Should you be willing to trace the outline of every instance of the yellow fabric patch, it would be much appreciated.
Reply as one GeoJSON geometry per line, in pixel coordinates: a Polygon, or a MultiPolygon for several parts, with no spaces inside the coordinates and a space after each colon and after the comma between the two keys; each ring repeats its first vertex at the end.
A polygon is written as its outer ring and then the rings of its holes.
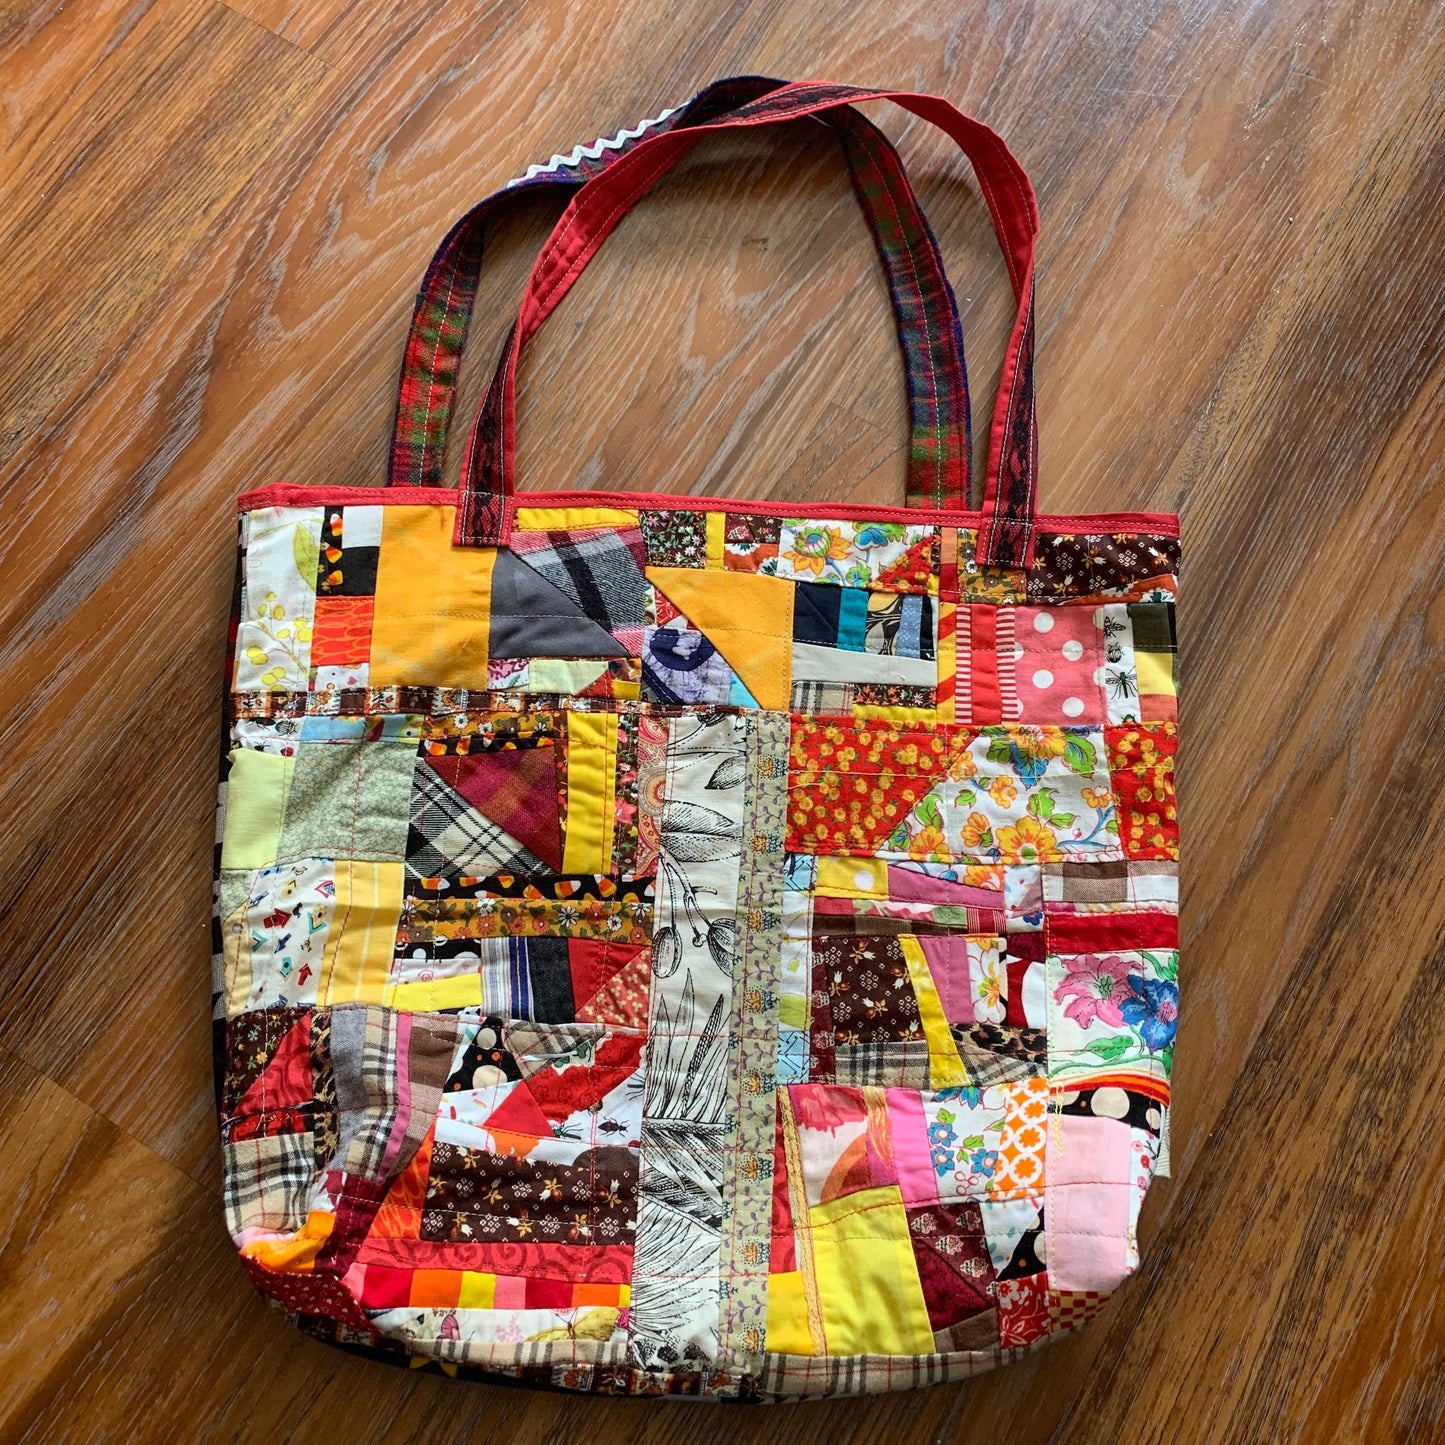
{"type": "Polygon", "coordinates": [[[809,1209],[814,1270],[829,1355],[881,1354],[904,1355],[933,1353],[935,1346],[912,1249],[901,1191],[895,1184],[852,1193],[809,1209]]]}
{"type": "Polygon", "coordinates": [[[286,802],[295,768],[295,760],[248,748],[234,748],[231,753],[231,769],[228,777],[221,865],[223,869],[253,870],[270,867],[276,862],[286,802]]]}
{"type": "Polygon", "coordinates": [[[808,1356],[814,1354],[809,1328],[806,1297],[801,1272],[791,1271],[768,1275],[765,1335],[765,1348],[770,1352],[808,1356]]]}
{"type": "Polygon", "coordinates": [[[515,514],[514,531],[582,530],[600,528],[635,527],[640,523],[637,510],[616,508],[577,506],[573,507],[551,507],[519,506],[515,514]]]}
{"type": "Polygon", "coordinates": [[[1173,671],[1173,654],[1138,651],[1134,654],[1139,695],[1176,695],[1173,671]]]}
{"type": "Polygon", "coordinates": [[[312,1211],[300,1230],[286,1238],[253,1240],[241,1248],[241,1254],[254,1259],[268,1269],[279,1271],[304,1272],[312,1270],[316,1256],[333,1230],[335,1215],[329,1212],[312,1211]]]}
{"type": "Polygon", "coordinates": [[[241,902],[223,921],[223,949],[226,1013],[228,1019],[234,1018],[246,1010],[252,988],[253,976],[248,900],[244,896],[241,902]]]}
{"type": "Polygon", "coordinates": [[[567,714],[567,749],[566,754],[568,807],[564,845],[564,873],[609,874],[613,838],[617,720],[611,713],[571,712],[567,714]]]}
{"type": "Polygon", "coordinates": [[[724,545],[726,525],[726,514],[719,511],[705,513],[705,564],[708,569],[721,569],[724,564],[724,545]]]}
{"type": "Polygon", "coordinates": [[[810,1015],[809,1000],[803,994],[781,994],[778,999],[779,1021],[783,1027],[807,1031],[810,1024],[810,1015]]]}
{"type": "Polygon", "coordinates": [[[854,703],[851,710],[852,717],[859,720],[869,719],[885,721],[898,726],[914,726],[920,724],[931,724],[941,719],[938,710],[934,708],[914,708],[854,703]]]}
{"type": "Polygon", "coordinates": [[[531,692],[570,694],[579,693],[594,683],[608,670],[608,660],[601,659],[535,658],[530,661],[528,672],[528,681],[524,691],[531,692]]]}
{"type": "Polygon", "coordinates": [[[816,864],[815,893],[821,896],[887,898],[887,864],[885,860],[873,858],[819,856],[816,864]]]}
{"type": "Polygon", "coordinates": [[[459,1308],[494,1308],[496,1275],[489,1273],[465,1271],[462,1276],[459,1300],[459,1308]]]}
{"type": "Polygon", "coordinates": [[[387,1007],[409,1013],[422,1013],[477,1006],[482,1004],[482,987],[480,974],[470,973],[431,980],[407,981],[386,986],[382,1001],[387,1007]]]}
{"type": "Polygon", "coordinates": [[[899,944],[909,971],[918,1006],[921,1026],[928,1044],[930,1087],[937,1089],[969,1085],[970,1081],[949,1029],[945,1013],[930,972],[919,940],[911,934],[899,936],[899,944]]]}
{"type": "Polygon", "coordinates": [[[404,863],[337,860],[335,905],[317,987],[317,1007],[325,1007],[348,1003],[382,1003],[385,996],[393,964],[395,937],[403,903],[404,863]]]}
{"type": "Polygon", "coordinates": [[[369,681],[371,688],[406,685],[486,688],[489,648],[491,582],[496,549],[452,546],[455,508],[450,506],[385,506],[383,516],[372,629],[369,681]]]}
{"type": "Polygon", "coordinates": [[[794,586],[790,580],[734,571],[711,571],[703,569],[648,567],[645,574],[667,599],[712,642],[763,710],[786,712],[790,711],[794,586]]]}

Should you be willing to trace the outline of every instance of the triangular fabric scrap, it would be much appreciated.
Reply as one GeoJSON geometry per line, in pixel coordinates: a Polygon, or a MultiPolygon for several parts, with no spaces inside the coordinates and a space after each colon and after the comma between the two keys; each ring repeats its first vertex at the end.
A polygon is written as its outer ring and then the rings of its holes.
{"type": "Polygon", "coordinates": [[[510,832],[471,804],[434,770],[436,763],[449,760],[421,756],[417,761],[412,793],[410,827],[407,844],[407,872],[415,878],[457,873],[485,876],[501,872],[540,873],[555,872],[510,832]]]}
{"type": "Polygon", "coordinates": [[[607,940],[570,939],[568,945],[576,1012],[578,1021],[634,1025],[640,1016],[644,1028],[651,959],[645,945],[622,944],[607,940]],[[641,1006],[638,1010],[639,989],[641,1006]]]}
{"type": "Polygon", "coordinates": [[[506,1093],[499,1105],[485,1119],[482,1126],[492,1135],[497,1153],[526,1158],[540,1138],[552,1136],[551,1122],[532,1094],[525,1081],[517,1081],[506,1093]]]}
{"type": "Polygon", "coordinates": [[[648,567],[646,577],[720,652],[762,709],[787,712],[790,706],[795,584],[788,580],[753,574],[704,569],[648,567]]]}
{"type": "Polygon", "coordinates": [[[239,1115],[261,1114],[311,1103],[313,1098],[314,1084],[310,1054],[311,1015],[302,1015],[284,1035],[271,1058],[241,1099],[235,1111],[239,1115]]]}
{"type": "Polygon", "coordinates": [[[589,617],[615,634],[621,630],[642,628],[644,621],[645,586],[642,569],[646,556],[640,528],[513,533],[512,550],[565,594],[589,617]]]}
{"type": "Polygon", "coordinates": [[[500,658],[531,657],[591,657],[628,656],[627,649],[581,610],[573,599],[510,550],[498,550],[492,573],[490,656],[500,658]]]}
{"type": "Polygon", "coordinates": [[[562,871],[562,841],[554,747],[550,743],[533,747],[428,757],[429,767],[475,810],[487,817],[554,871],[562,871]]]}

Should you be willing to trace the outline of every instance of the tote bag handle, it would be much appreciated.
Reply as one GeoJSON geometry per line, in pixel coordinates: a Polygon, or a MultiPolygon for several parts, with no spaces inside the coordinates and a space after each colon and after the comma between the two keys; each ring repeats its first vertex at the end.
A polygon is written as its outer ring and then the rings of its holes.
{"type": "MultiPolygon", "coordinates": [[[[904,363],[912,422],[908,490],[921,506],[966,508],[969,493],[970,417],[962,332],[937,243],[894,148],[883,133],[858,111],[842,107],[817,117],[834,131],[848,162],[854,189],[885,269],[904,363]]],[[[764,77],[736,77],[714,82],[680,109],[538,167],[478,204],[451,228],[429,265],[417,296],[402,367],[388,466],[388,485],[440,486],[462,352],[479,283],[486,223],[520,192],[540,187],[576,189],[603,170],[647,132],[658,133],[708,123],[787,84],[764,77]]]]}
{"type": "Polygon", "coordinates": [[[645,138],[577,191],[537,260],[497,372],[500,384],[488,392],[472,429],[462,470],[455,539],[458,545],[501,545],[509,532],[515,461],[515,380],[520,349],[554,309],[619,220],[664,173],[708,131],[776,123],[872,99],[890,99],[946,131],[972,161],[1000,241],[1018,305],[994,411],[977,554],[980,564],[1023,567],[1032,561],[1036,492],[1037,439],[1032,370],[1034,332],[1033,269],[1039,213],[1025,172],[997,134],[938,96],[804,81],[782,87],[713,121],[645,138]]]}

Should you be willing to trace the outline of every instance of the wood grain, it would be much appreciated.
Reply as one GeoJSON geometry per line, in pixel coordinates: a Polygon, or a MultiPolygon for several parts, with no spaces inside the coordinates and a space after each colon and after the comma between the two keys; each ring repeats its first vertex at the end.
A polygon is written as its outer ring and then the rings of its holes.
{"type": "MultiPolygon", "coordinates": [[[[1428,1441],[1445,1437],[1445,1264],[1433,1233],[1445,1168],[1445,547],[1445,103],[1445,4],[1352,3],[939,6],[926,0],[563,6],[97,0],[0,8],[0,246],[0,992],[0,1438],[19,1440],[688,1440],[895,1441],[1428,1441]],[[1089,1328],[1018,1368],[914,1397],[731,1413],[505,1392],[394,1371],[301,1340],[251,1292],[222,1229],[205,1017],[217,682],[233,560],[232,498],[261,481],[379,482],[406,316],[430,250],[455,215],[530,162],[657,112],[716,74],[824,75],[943,92],[1002,131],[1036,181],[1043,217],[1039,294],[1041,489],[1049,511],[1176,507],[1184,513],[1184,1014],[1173,1123],[1175,1178],[1149,1195],[1140,1272],[1089,1328]]],[[[904,476],[903,386],[880,275],[835,148],[801,127],[702,145],[628,218],[524,357],[518,468],[524,488],[570,483],[798,499],[897,501],[904,476]]],[[[986,414],[1010,312],[1003,269],[963,164],[918,123],[880,106],[940,236],[967,329],[977,419],[986,414]]],[[[536,200],[492,236],[464,389],[475,399],[557,203],[536,200]]]]}

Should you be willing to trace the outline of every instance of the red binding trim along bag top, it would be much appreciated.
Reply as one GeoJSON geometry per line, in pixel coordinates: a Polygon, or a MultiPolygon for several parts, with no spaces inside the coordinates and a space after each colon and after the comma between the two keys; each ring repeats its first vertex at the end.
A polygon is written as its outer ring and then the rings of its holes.
{"type": "Polygon", "coordinates": [[[1152,1175],[1165,1171],[1178,970],[1174,594],[1180,553],[1175,516],[1037,514],[1033,293],[1037,210],[1029,181],[998,136],[936,96],[738,77],[711,85],[685,106],[529,170],[458,221],[427,268],[406,345],[386,488],[277,485],[243,496],[217,872],[215,1012],[227,1222],[249,1275],[307,1333],[405,1364],[569,1390],[750,1399],[895,1390],[967,1376],[1007,1361],[1088,1320],[1135,1266],[1137,1213],[1152,1175]],[[619,220],[703,136],[806,116],[823,121],[841,146],[888,280],[908,385],[910,432],[905,506],[767,504],[613,491],[517,492],[514,403],[519,355],[619,220]],[[969,402],[958,317],[934,238],[892,146],[853,104],[886,97],[943,129],[973,162],[1019,304],[990,426],[980,508],[970,508],[969,402]],[[442,460],[488,221],[520,193],[547,185],[568,192],[466,442],[459,488],[442,486],[442,460]]]}

